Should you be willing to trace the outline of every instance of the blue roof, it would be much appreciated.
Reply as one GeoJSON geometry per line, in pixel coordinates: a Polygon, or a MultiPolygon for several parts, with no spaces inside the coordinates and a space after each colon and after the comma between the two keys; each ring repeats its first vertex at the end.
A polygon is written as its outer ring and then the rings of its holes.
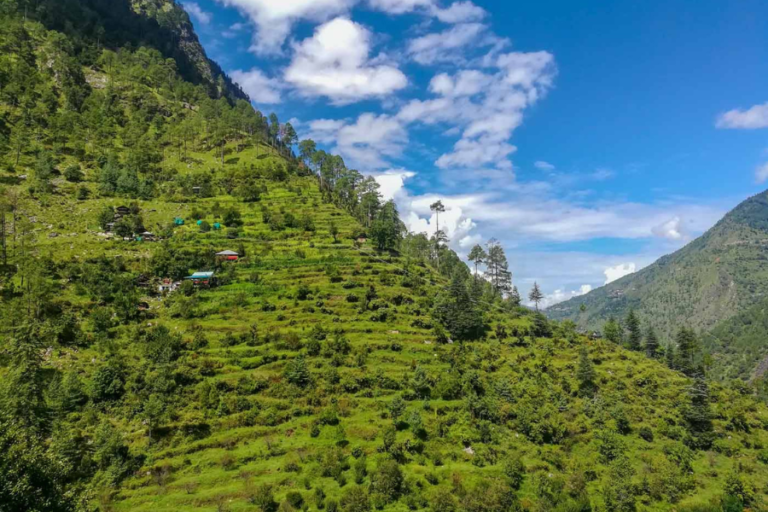
{"type": "Polygon", "coordinates": [[[213,277],[215,272],[211,271],[206,271],[208,272],[196,272],[191,276],[187,277],[187,279],[209,279],[213,277]]]}

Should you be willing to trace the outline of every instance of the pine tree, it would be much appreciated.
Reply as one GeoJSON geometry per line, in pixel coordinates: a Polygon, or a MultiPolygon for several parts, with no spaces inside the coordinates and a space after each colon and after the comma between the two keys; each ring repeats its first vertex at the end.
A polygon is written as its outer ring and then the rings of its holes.
{"type": "Polygon", "coordinates": [[[710,399],[709,388],[702,374],[694,379],[693,384],[688,392],[688,396],[689,402],[683,414],[686,421],[687,427],[690,437],[687,442],[692,448],[699,449],[707,449],[712,445],[713,437],[712,412],[710,406],[710,399]]]}
{"type": "Polygon", "coordinates": [[[448,293],[440,297],[435,308],[435,316],[451,334],[455,340],[474,340],[481,337],[485,328],[482,312],[473,303],[465,283],[466,274],[457,270],[453,275],[448,293]]]}
{"type": "Polygon", "coordinates": [[[658,356],[659,346],[659,342],[655,330],[651,327],[649,327],[646,334],[645,345],[645,350],[647,357],[651,358],[655,358],[658,356]]]}
{"type": "Polygon", "coordinates": [[[604,327],[604,337],[609,341],[615,344],[619,345],[623,344],[623,329],[619,323],[617,322],[615,318],[611,317],[606,323],[604,327]]]}
{"type": "Polygon", "coordinates": [[[586,347],[582,347],[579,353],[579,365],[577,371],[577,379],[579,382],[579,393],[583,396],[587,397],[593,395],[596,389],[596,383],[595,385],[596,375],[595,370],[589,357],[588,352],[586,347]]]}
{"type": "Polygon", "coordinates": [[[693,331],[684,327],[679,330],[676,340],[677,348],[677,354],[675,360],[676,367],[687,376],[692,377],[700,374],[701,370],[698,359],[700,349],[697,337],[693,331]]]}
{"type": "Polygon", "coordinates": [[[473,247],[467,259],[475,264],[475,277],[477,280],[478,272],[478,265],[486,262],[488,256],[484,249],[478,244],[473,247]]]}
{"type": "Polygon", "coordinates": [[[512,290],[509,296],[509,301],[512,305],[516,306],[520,306],[521,302],[521,297],[519,292],[516,286],[513,286],[512,290]]]}
{"type": "Polygon", "coordinates": [[[435,212],[436,220],[436,228],[434,238],[436,259],[438,272],[440,271],[440,245],[443,239],[447,240],[447,236],[440,230],[439,223],[439,214],[445,212],[445,208],[442,202],[439,200],[434,203],[430,205],[430,210],[435,212]]]}
{"type": "Polygon", "coordinates": [[[487,243],[488,249],[486,261],[489,279],[496,293],[500,294],[504,294],[509,292],[511,288],[512,276],[508,269],[508,264],[506,256],[502,247],[497,240],[492,239],[487,243]]]}
{"type": "Polygon", "coordinates": [[[669,343],[665,348],[665,355],[664,353],[666,365],[671,369],[677,369],[676,360],[676,348],[674,343],[669,343]]]}
{"type": "Polygon", "coordinates": [[[395,203],[391,200],[383,205],[376,218],[371,229],[371,233],[377,249],[379,252],[395,250],[400,239],[401,235],[401,223],[395,203]]]}
{"type": "Polygon", "coordinates": [[[534,285],[529,294],[529,300],[535,303],[536,311],[540,310],[539,309],[539,303],[545,298],[539,287],[536,281],[534,285]]]}
{"type": "Polygon", "coordinates": [[[628,332],[628,348],[631,350],[638,351],[641,349],[642,339],[642,332],[639,320],[633,308],[628,314],[626,321],[626,325],[628,332]]]}

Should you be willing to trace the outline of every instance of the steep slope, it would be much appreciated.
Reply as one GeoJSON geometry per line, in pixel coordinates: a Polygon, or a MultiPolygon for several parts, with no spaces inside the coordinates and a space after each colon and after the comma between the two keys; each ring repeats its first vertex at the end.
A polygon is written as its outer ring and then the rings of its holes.
{"type": "Polygon", "coordinates": [[[706,331],[748,308],[768,295],[768,194],[761,193],[743,202],[704,235],[673,254],[663,257],[648,267],[589,293],[552,307],[546,312],[553,319],[572,319],[582,327],[597,329],[611,316],[622,319],[633,307],[645,323],[652,326],[668,341],[682,325],[706,331]]]}
{"type": "Polygon", "coordinates": [[[201,84],[214,94],[228,97],[233,100],[247,99],[247,95],[229,79],[217,64],[209,59],[198,39],[188,15],[175,0],[42,0],[36,3],[35,16],[49,29],[65,33],[74,45],[76,53],[83,64],[91,64],[103,48],[113,49],[144,46],[158,49],[166,58],[173,59],[182,78],[196,85],[201,84]]]}

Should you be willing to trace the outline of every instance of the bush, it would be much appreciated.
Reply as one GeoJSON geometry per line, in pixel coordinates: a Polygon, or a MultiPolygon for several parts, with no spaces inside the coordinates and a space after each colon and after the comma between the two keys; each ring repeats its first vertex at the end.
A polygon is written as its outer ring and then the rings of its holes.
{"type": "Polygon", "coordinates": [[[638,433],[640,437],[644,440],[648,442],[653,442],[654,438],[653,432],[650,427],[644,426],[639,429],[638,433]]]}
{"type": "Polygon", "coordinates": [[[381,463],[371,478],[371,491],[382,496],[387,504],[396,501],[400,496],[402,492],[404,479],[402,471],[398,463],[393,460],[388,460],[381,463]]]}
{"type": "Polygon", "coordinates": [[[304,499],[301,493],[297,491],[289,491],[286,496],[286,500],[293,508],[297,509],[301,509],[304,503],[304,499]]]}
{"type": "Polygon", "coordinates": [[[342,497],[340,501],[341,508],[345,512],[366,512],[372,509],[369,500],[368,495],[364,489],[358,485],[347,490],[342,497]]]}
{"type": "Polygon", "coordinates": [[[239,236],[239,232],[238,228],[234,227],[227,228],[225,236],[229,239],[237,239],[239,236]]]}
{"type": "Polygon", "coordinates": [[[256,489],[250,498],[250,502],[258,508],[262,512],[276,512],[278,505],[275,500],[271,486],[264,484],[256,488],[256,489]]]}
{"type": "Polygon", "coordinates": [[[516,458],[507,461],[504,465],[503,471],[509,482],[510,487],[515,490],[519,490],[525,477],[526,468],[520,459],[516,457],[516,458]]]}
{"type": "Polygon", "coordinates": [[[84,175],[79,165],[71,165],[65,169],[64,174],[65,179],[70,182],[76,183],[82,181],[84,175]]]}

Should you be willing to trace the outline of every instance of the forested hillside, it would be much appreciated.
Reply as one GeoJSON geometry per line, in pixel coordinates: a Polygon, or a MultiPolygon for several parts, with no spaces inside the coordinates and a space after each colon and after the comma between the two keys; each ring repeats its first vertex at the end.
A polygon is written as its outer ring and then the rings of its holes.
{"type": "MultiPolygon", "coordinates": [[[[175,51],[174,30],[137,41],[132,30],[93,36],[116,21],[94,1],[54,2],[2,1],[0,15],[0,431],[0,511],[324,511],[425,510],[437,512],[639,510],[714,511],[765,510],[768,497],[768,388],[707,382],[702,373],[705,363],[695,336],[686,334],[672,370],[645,343],[625,349],[620,344],[579,334],[573,321],[555,322],[520,306],[501,246],[472,252],[490,280],[472,272],[447,246],[444,233],[407,234],[393,202],[382,201],[377,184],[307,140],[299,141],[291,125],[254,110],[233,87],[214,85],[189,70],[175,51]]],[[[166,28],[165,13],[179,13],[174,3],[110,1],[114,13],[133,12],[166,28]]]]}
{"type": "MultiPolygon", "coordinates": [[[[660,258],[657,262],[642,270],[589,293],[550,308],[547,313],[553,319],[573,319],[580,327],[600,330],[610,318],[623,322],[631,310],[635,311],[645,329],[653,328],[664,346],[672,344],[680,326],[700,331],[714,360],[713,374],[721,377],[732,376],[750,377],[765,352],[764,338],[747,335],[743,337],[730,335],[736,327],[721,324],[743,313],[754,319],[757,307],[768,295],[768,193],[762,193],[742,203],[705,234],[674,254],[660,258]]],[[[734,318],[737,326],[743,321],[734,318]]]]}

